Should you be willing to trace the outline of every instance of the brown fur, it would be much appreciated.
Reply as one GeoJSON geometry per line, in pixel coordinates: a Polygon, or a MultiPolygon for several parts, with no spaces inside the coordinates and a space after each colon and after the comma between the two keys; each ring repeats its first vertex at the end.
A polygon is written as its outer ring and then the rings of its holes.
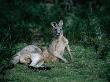
{"type": "Polygon", "coordinates": [[[66,49],[68,50],[69,54],[72,54],[70,53],[70,49],[68,49],[69,44],[68,46],[68,40],[63,36],[61,36],[57,38],[54,38],[52,42],[49,46],[49,52],[54,56],[64,61],[64,62],[68,62],[67,61],[63,56],[65,48],[66,49]]]}
{"type": "Polygon", "coordinates": [[[47,48],[44,48],[43,51],[42,56],[43,54],[43,59],[45,63],[51,62],[55,62],[59,61],[59,59],[53,55],[49,53],[47,48]]]}

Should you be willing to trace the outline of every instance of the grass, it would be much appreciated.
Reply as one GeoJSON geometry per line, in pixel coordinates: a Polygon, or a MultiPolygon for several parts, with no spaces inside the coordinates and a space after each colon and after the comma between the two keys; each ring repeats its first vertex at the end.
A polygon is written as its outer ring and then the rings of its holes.
{"type": "MultiPolygon", "coordinates": [[[[104,64],[105,66],[105,61],[100,60],[96,58],[96,54],[92,48],[85,48],[81,46],[77,45],[72,47],[71,46],[71,50],[73,57],[73,59],[72,63],[70,63],[66,64],[62,62],[52,63],[48,63],[47,66],[51,66],[53,68],[50,70],[33,70],[28,68],[27,66],[19,64],[16,65],[15,68],[12,69],[7,71],[6,76],[8,80],[8,82],[108,82],[105,77],[105,71],[104,64]]],[[[69,54],[65,53],[65,57],[69,60],[70,60],[69,54]]]]}

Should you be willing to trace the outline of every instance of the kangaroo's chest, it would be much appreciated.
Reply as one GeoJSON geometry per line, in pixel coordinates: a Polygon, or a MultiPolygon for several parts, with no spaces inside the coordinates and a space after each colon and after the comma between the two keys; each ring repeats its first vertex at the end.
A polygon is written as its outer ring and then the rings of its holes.
{"type": "Polygon", "coordinates": [[[64,51],[66,46],[68,43],[66,38],[62,37],[62,38],[54,40],[50,46],[51,50],[52,51],[63,52],[64,51]]]}
{"type": "Polygon", "coordinates": [[[63,51],[64,50],[66,46],[65,42],[64,42],[60,40],[56,40],[53,46],[54,46],[54,50],[57,51],[63,51]]]}

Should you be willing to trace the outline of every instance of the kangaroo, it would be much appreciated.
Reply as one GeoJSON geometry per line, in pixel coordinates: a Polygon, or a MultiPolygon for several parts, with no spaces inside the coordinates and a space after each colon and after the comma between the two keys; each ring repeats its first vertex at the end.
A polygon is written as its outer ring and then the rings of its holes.
{"type": "Polygon", "coordinates": [[[68,44],[68,39],[63,36],[63,28],[62,30],[63,24],[63,20],[60,20],[58,24],[55,22],[51,22],[51,24],[53,28],[53,32],[54,36],[51,44],[50,44],[48,49],[49,53],[50,53],[56,57],[60,59],[66,63],[68,62],[63,56],[65,48],[66,50],[67,48],[67,50],[70,55],[70,56],[72,60],[72,55],[70,51],[70,48],[68,44]]]}
{"type": "Polygon", "coordinates": [[[11,61],[11,63],[15,65],[16,64],[18,63],[29,64],[29,66],[36,67],[34,68],[43,67],[44,62],[54,62],[59,61],[59,59],[63,60],[66,64],[68,62],[63,56],[65,48],[67,49],[69,54],[70,54],[72,60],[72,54],[71,56],[70,49],[68,44],[68,40],[63,36],[63,32],[62,25],[63,27],[63,22],[61,19],[58,25],[56,22],[51,22],[52,28],[53,26],[53,31],[54,37],[52,43],[50,44],[48,49],[46,48],[45,48],[42,50],[38,47],[34,45],[29,45],[25,47],[15,55],[14,56],[11,61]]]}

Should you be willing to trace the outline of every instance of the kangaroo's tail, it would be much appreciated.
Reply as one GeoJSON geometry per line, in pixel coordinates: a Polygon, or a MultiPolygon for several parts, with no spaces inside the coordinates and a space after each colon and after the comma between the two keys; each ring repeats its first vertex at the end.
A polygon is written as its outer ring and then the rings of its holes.
{"type": "Polygon", "coordinates": [[[19,59],[19,55],[16,55],[12,58],[11,63],[15,65],[15,64],[19,63],[20,57],[19,59]]]}

